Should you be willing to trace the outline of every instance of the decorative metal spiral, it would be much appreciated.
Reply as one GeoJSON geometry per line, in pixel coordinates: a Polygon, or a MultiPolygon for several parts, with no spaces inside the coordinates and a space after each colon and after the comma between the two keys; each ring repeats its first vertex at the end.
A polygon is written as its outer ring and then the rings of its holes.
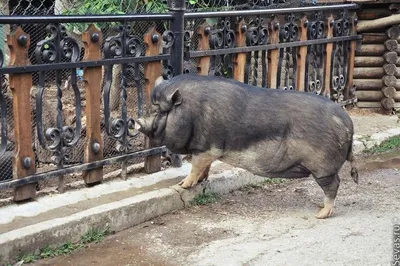
{"type": "MultiPolygon", "coordinates": [[[[251,27],[247,28],[246,41],[247,46],[252,46],[263,45],[267,44],[268,40],[268,29],[263,25],[264,21],[262,17],[257,17],[251,27]]],[[[259,59],[259,52],[257,51],[253,53],[254,64],[253,65],[253,74],[252,85],[256,86],[258,77],[259,59]]],[[[251,66],[250,65],[251,61],[252,53],[247,53],[246,57],[248,65],[246,71],[246,81],[248,81],[248,75],[250,74],[250,70],[251,66]]]]}
{"type": "MultiPolygon", "coordinates": [[[[323,72],[324,54],[325,46],[321,44],[314,44],[307,47],[306,70],[306,91],[320,95],[322,91],[323,87],[323,72]]],[[[325,24],[323,20],[320,11],[314,15],[314,20],[306,22],[307,32],[307,36],[309,40],[321,39],[325,37],[325,24]]]]}
{"type": "MultiPolygon", "coordinates": [[[[235,32],[231,28],[231,21],[223,19],[215,26],[220,28],[212,29],[209,42],[211,49],[216,49],[233,48],[235,44],[235,32]]],[[[223,76],[230,77],[233,69],[232,55],[228,54],[229,55],[213,56],[211,58],[211,62],[210,73],[219,76],[223,76]]]]}
{"type": "Polygon", "coordinates": [[[246,42],[248,47],[249,46],[263,45],[267,44],[268,40],[268,28],[263,25],[264,21],[262,17],[257,17],[255,21],[253,26],[248,28],[247,31],[246,42]]]}
{"type": "MultiPolygon", "coordinates": [[[[42,122],[43,106],[43,96],[45,88],[44,72],[39,72],[39,83],[38,94],[36,98],[36,118],[38,137],[40,145],[47,150],[54,151],[53,162],[62,167],[63,162],[70,160],[71,147],[75,146],[79,141],[81,133],[81,101],[80,92],[77,83],[76,69],[71,69],[71,83],[74,91],[75,101],[75,110],[76,116],[75,129],[70,126],[63,125],[63,112],[61,82],[61,70],[56,70],[57,104],[56,109],[57,114],[56,123],[56,127],[49,128],[44,131],[42,122]]],[[[76,40],[69,36],[64,26],[60,24],[51,24],[45,28],[49,36],[48,38],[37,43],[35,51],[35,56],[38,63],[43,64],[59,63],[63,61],[79,62],[80,48],[76,40]]]]}
{"type": "MultiPolygon", "coordinates": [[[[348,51],[350,43],[349,41],[343,41],[341,42],[334,43],[332,59],[331,78],[331,85],[333,92],[331,98],[336,102],[340,102],[344,100],[344,96],[343,93],[347,82],[348,74],[348,51]]],[[[340,18],[332,22],[333,32],[334,37],[347,36],[350,34],[350,21],[349,21],[347,12],[346,10],[340,13],[341,17],[340,18]]]]}
{"type": "Polygon", "coordinates": [[[189,31],[185,31],[184,36],[184,65],[183,74],[187,74],[190,73],[190,69],[185,65],[190,65],[190,53],[191,39],[191,35],[189,31]]]}
{"type": "MultiPolygon", "coordinates": [[[[294,90],[296,87],[297,77],[297,47],[288,47],[280,49],[280,54],[278,66],[278,74],[277,87],[281,89],[288,90],[294,90]],[[284,73],[282,75],[282,68],[284,73]]],[[[298,41],[299,35],[299,28],[296,23],[296,19],[294,14],[289,14],[286,18],[286,22],[281,28],[279,36],[281,43],[292,42],[298,41]]]]}
{"type": "MultiPolygon", "coordinates": [[[[113,65],[107,66],[106,82],[104,92],[104,106],[105,126],[107,134],[116,140],[120,143],[120,152],[125,152],[132,149],[132,145],[128,141],[127,137],[133,137],[137,135],[132,133],[135,125],[135,120],[132,118],[128,118],[127,111],[127,65],[122,63],[121,70],[121,113],[119,118],[111,118],[110,101],[111,86],[113,79],[113,65]]],[[[119,34],[106,38],[104,46],[104,54],[106,59],[115,58],[138,57],[143,56],[144,47],[139,38],[131,34],[131,26],[125,24],[117,27],[116,30],[119,34]]],[[[139,96],[142,95],[140,82],[135,82],[137,86],[139,96]]],[[[134,68],[135,76],[140,74],[138,73],[139,65],[134,63],[134,68]]],[[[171,42],[170,36],[167,34],[167,41],[171,42]]],[[[142,111],[140,107],[138,112],[141,116],[142,111]]],[[[142,99],[137,100],[141,103],[142,99]]]]}

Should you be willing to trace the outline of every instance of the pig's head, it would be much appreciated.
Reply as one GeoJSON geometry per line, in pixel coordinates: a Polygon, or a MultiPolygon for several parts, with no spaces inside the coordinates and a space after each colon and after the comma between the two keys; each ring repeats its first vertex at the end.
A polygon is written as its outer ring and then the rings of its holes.
{"type": "Polygon", "coordinates": [[[139,131],[147,136],[157,145],[165,145],[166,134],[168,134],[167,129],[167,124],[168,120],[176,120],[173,118],[171,118],[171,114],[176,114],[176,109],[181,105],[183,100],[179,88],[172,86],[168,81],[164,81],[160,76],[156,81],[154,89],[152,94],[150,106],[149,107],[146,116],[137,120],[138,127],[137,127],[139,131]]]}

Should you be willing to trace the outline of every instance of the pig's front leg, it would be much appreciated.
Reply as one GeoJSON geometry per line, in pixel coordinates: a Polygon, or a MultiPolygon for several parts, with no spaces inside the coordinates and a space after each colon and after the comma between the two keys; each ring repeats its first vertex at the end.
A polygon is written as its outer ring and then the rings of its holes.
{"type": "Polygon", "coordinates": [[[188,188],[193,187],[197,184],[204,180],[207,180],[209,171],[212,163],[215,159],[208,153],[202,153],[198,154],[193,154],[192,157],[192,168],[190,174],[183,180],[178,184],[183,188],[188,188]]]}

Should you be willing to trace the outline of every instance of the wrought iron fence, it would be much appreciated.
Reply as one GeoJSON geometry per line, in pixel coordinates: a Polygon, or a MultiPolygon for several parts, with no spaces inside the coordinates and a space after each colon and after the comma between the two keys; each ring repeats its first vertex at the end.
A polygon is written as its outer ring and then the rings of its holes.
{"type": "MultiPolygon", "coordinates": [[[[112,15],[73,15],[29,16],[7,15],[0,16],[0,22],[7,36],[7,47],[1,49],[0,87],[1,129],[0,164],[0,187],[3,191],[2,197],[14,195],[15,201],[34,197],[37,190],[44,186],[57,186],[61,192],[66,185],[74,180],[83,178],[86,184],[94,184],[102,181],[104,174],[118,169],[124,178],[129,171],[155,172],[161,170],[161,155],[166,155],[166,147],[155,147],[139,133],[134,131],[135,120],[144,114],[155,79],[161,75],[166,78],[183,73],[197,73],[201,75],[220,75],[265,88],[300,90],[328,97],[340,104],[345,105],[355,100],[352,94],[352,71],[350,63],[359,37],[355,32],[356,17],[353,9],[358,7],[354,4],[274,8],[280,1],[235,3],[228,12],[223,7],[215,11],[186,12],[184,2],[176,0],[168,3],[169,12],[156,14],[112,15]],[[236,10],[243,4],[262,7],[250,10],[236,10]],[[32,35],[32,28],[41,33],[32,35]]],[[[188,4],[192,11],[199,6],[188,4]]],[[[207,5],[218,5],[210,0],[207,5]]]]}

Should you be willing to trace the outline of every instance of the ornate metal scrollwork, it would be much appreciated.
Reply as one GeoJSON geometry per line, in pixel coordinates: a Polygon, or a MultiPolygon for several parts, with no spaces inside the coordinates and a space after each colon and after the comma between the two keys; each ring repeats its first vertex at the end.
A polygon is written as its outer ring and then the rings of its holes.
{"type": "Polygon", "coordinates": [[[190,67],[189,69],[190,63],[190,53],[191,39],[191,35],[190,31],[185,31],[184,36],[184,59],[183,74],[189,74],[190,72],[190,67]]]}
{"type": "MultiPolygon", "coordinates": [[[[222,18],[216,26],[221,28],[212,29],[210,39],[209,41],[210,45],[210,49],[216,49],[233,48],[235,44],[235,32],[231,28],[231,22],[222,18]]],[[[210,62],[211,65],[210,70],[211,75],[221,76],[225,76],[230,77],[232,74],[233,67],[232,60],[232,54],[225,54],[227,55],[216,56],[212,56],[210,62]]]]}
{"type": "MultiPolygon", "coordinates": [[[[296,88],[297,74],[297,47],[289,47],[285,48],[281,48],[280,53],[278,67],[278,72],[277,87],[281,89],[289,90],[293,90],[296,88]]],[[[286,23],[281,27],[280,34],[280,43],[293,42],[298,41],[299,35],[299,28],[296,23],[296,19],[294,14],[289,14],[286,18],[286,23]]]]}
{"type": "MultiPolygon", "coordinates": [[[[110,96],[113,73],[113,65],[107,66],[106,82],[104,92],[104,108],[105,126],[107,134],[112,138],[116,140],[120,143],[119,148],[119,152],[126,152],[132,149],[133,145],[128,141],[128,137],[135,137],[138,133],[133,133],[135,122],[133,118],[128,118],[127,109],[127,64],[121,64],[121,91],[120,95],[121,103],[121,113],[119,118],[111,118],[110,101],[110,96]]],[[[143,55],[144,48],[142,43],[139,38],[131,34],[131,26],[127,25],[121,25],[116,28],[118,34],[107,38],[104,45],[104,54],[106,59],[115,58],[138,57],[143,55]]],[[[135,75],[135,82],[138,92],[138,103],[139,107],[138,114],[140,117],[142,113],[141,107],[143,100],[142,88],[139,77],[139,64],[135,63],[133,67],[135,75]]]]}
{"type": "MultiPolygon", "coordinates": [[[[348,51],[350,43],[349,41],[343,41],[339,42],[335,42],[333,47],[331,75],[331,85],[333,92],[331,98],[333,100],[336,102],[340,102],[344,100],[344,96],[343,93],[347,82],[348,74],[348,51]]],[[[349,36],[350,32],[350,22],[348,18],[348,14],[346,10],[340,13],[341,18],[336,20],[332,22],[333,32],[333,37],[349,36]]]]}
{"type": "MultiPolygon", "coordinates": [[[[247,33],[246,36],[246,42],[247,46],[251,46],[264,45],[268,43],[268,30],[264,23],[264,19],[258,16],[251,24],[250,22],[250,27],[246,28],[247,33]]],[[[253,72],[252,85],[256,86],[257,84],[259,63],[259,52],[257,51],[253,53],[254,62],[253,63],[253,72]]],[[[246,57],[245,78],[246,82],[248,82],[251,70],[251,57],[252,53],[247,53],[246,57]]],[[[262,52],[262,69],[263,75],[262,81],[263,85],[261,86],[265,87],[266,81],[266,65],[267,65],[265,60],[266,56],[266,52],[264,49],[262,52]]]]}
{"type": "MultiPolygon", "coordinates": [[[[306,91],[320,95],[322,91],[324,82],[323,78],[324,76],[323,69],[324,59],[325,45],[321,44],[314,44],[307,47],[306,68],[306,76],[305,85],[306,91]]],[[[323,39],[325,36],[325,24],[322,18],[322,14],[319,12],[314,15],[314,20],[306,22],[307,32],[307,39],[312,40],[323,39]]]]}
{"type": "MultiPolygon", "coordinates": [[[[62,100],[61,77],[61,70],[56,70],[55,73],[57,92],[57,105],[56,109],[57,111],[56,127],[49,128],[44,131],[42,119],[43,109],[43,96],[45,89],[45,72],[40,72],[39,77],[39,85],[36,100],[36,118],[38,137],[39,142],[42,147],[47,150],[53,151],[54,154],[52,158],[54,163],[60,167],[70,159],[71,148],[77,144],[80,138],[81,132],[81,101],[80,92],[77,83],[77,78],[76,69],[71,69],[71,82],[75,98],[75,115],[76,113],[75,129],[70,126],[63,125],[63,109],[62,100]]],[[[80,49],[76,40],[68,36],[66,29],[62,24],[52,24],[47,26],[46,30],[49,35],[48,38],[37,43],[35,51],[36,60],[40,64],[45,64],[58,63],[64,61],[79,62],[80,49]]]]}
{"type": "MultiPolygon", "coordinates": [[[[0,94],[0,112],[1,118],[1,138],[0,153],[0,157],[3,156],[6,151],[7,147],[7,133],[8,135],[7,128],[7,103],[3,94],[3,89],[4,75],[0,73],[0,89],[1,87],[0,94]]],[[[4,51],[0,50],[0,68],[4,67],[3,66],[3,61],[4,57],[3,52],[4,51]]]]}
{"type": "MultiPolygon", "coordinates": [[[[174,43],[175,37],[172,31],[166,30],[162,35],[162,39],[164,44],[163,47],[163,54],[167,54],[171,49],[171,48],[174,43]]],[[[174,76],[174,70],[169,61],[170,60],[165,60],[164,62],[163,60],[163,64],[164,70],[163,68],[162,75],[165,80],[167,80],[174,76]]]]}

